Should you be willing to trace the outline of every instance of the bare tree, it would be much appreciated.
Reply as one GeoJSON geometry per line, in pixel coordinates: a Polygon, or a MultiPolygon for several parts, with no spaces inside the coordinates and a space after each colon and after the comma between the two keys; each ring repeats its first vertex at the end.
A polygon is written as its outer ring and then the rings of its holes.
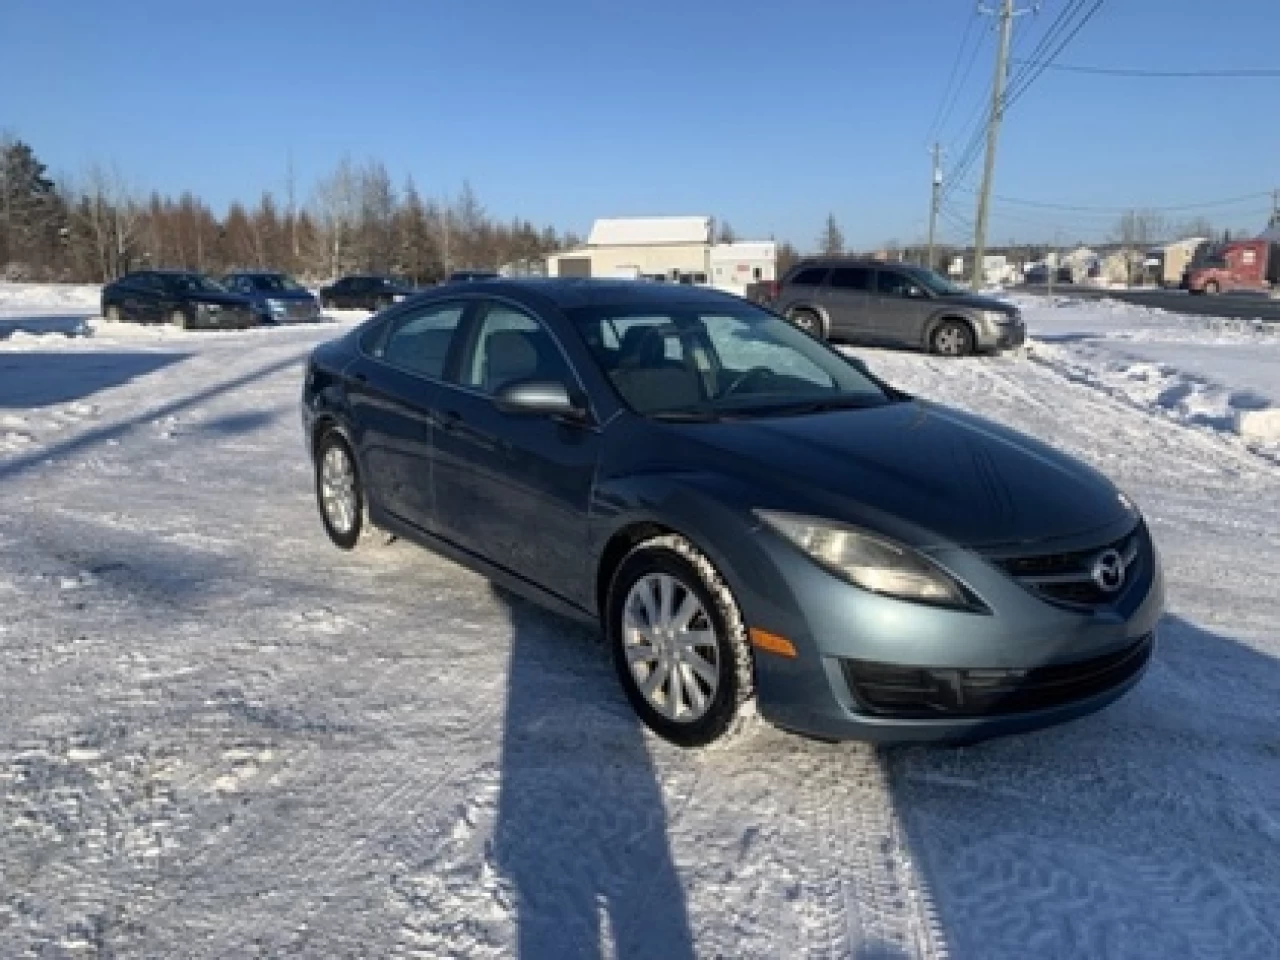
{"type": "Polygon", "coordinates": [[[818,242],[819,251],[825,255],[839,255],[844,253],[844,236],[833,213],[830,213],[827,219],[823,231],[819,237],[818,242]]]}
{"type": "Polygon", "coordinates": [[[726,220],[720,222],[718,226],[717,242],[721,244],[732,244],[737,242],[737,234],[729,222],[726,220]]]}
{"type": "Polygon", "coordinates": [[[1218,232],[1210,220],[1202,215],[1188,220],[1182,223],[1175,232],[1178,239],[1201,238],[1210,239],[1216,236],[1218,232]]]}
{"type": "Polygon", "coordinates": [[[1122,214],[1116,226],[1115,239],[1122,244],[1126,276],[1126,282],[1132,283],[1135,270],[1141,263],[1148,248],[1158,240],[1163,238],[1168,229],[1164,216],[1152,210],[1131,209],[1122,214]]]}
{"type": "Polygon", "coordinates": [[[347,265],[346,246],[352,238],[357,220],[359,201],[357,178],[349,158],[344,157],[332,174],[317,185],[312,203],[318,241],[322,244],[328,275],[336,277],[343,273],[347,265]]]}
{"type": "Polygon", "coordinates": [[[87,244],[91,251],[97,280],[111,280],[129,270],[138,251],[143,210],[119,170],[113,167],[109,170],[95,163],[86,171],[83,188],[77,191],[79,201],[75,206],[73,234],[87,244]]]}

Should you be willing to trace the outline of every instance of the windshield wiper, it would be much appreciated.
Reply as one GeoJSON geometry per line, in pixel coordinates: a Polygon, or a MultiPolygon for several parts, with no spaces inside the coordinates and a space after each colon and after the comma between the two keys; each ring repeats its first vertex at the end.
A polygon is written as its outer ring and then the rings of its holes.
{"type": "Polygon", "coordinates": [[[864,409],[882,406],[889,401],[883,397],[864,397],[846,396],[837,398],[829,398],[790,402],[754,408],[740,412],[745,412],[755,416],[796,415],[852,409],[864,409]]]}

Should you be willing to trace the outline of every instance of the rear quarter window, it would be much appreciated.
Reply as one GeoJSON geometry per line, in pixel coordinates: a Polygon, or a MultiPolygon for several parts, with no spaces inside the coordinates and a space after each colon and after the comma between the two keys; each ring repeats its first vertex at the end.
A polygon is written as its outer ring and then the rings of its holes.
{"type": "Polygon", "coordinates": [[[815,267],[801,269],[787,282],[791,285],[800,286],[820,286],[824,281],[828,272],[827,268],[815,267]]]}

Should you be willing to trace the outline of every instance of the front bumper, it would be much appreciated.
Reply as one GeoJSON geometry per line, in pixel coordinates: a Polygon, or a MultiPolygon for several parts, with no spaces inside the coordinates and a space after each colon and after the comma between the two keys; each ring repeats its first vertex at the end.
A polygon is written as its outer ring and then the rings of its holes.
{"type": "Polygon", "coordinates": [[[977,554],[957,549],[934,557],[982,598],[992,612],[976,613],[928,607],[867,593],[822,570],[795,549],[763,531],[750,538],[762,551],[750,564],[735,564],[734,576],[754,581],[736,588],[748,624],[788,638],[800,654],[792,660],[760,652],[755,656],[759,712],[780,727],[833,740],[964,742],[1044,727],[1095,712],[1125,694],[1141,679],[1153,654],[1157,623],[1164,609],[1164,591],[1159,559],[1150,543],[1146,561],[1111,605],[1091,610],[1068,609],[1037,596],[977,554]]]}
{"type": "Polygon", "coordinates": [[[977,348],[982,351],[995,351],[1018,348],[1026,342],[1026,328],[1024,322],[1020,319],[1013,323],[1008,324],[982,323],[977,338],[977,348]]]}

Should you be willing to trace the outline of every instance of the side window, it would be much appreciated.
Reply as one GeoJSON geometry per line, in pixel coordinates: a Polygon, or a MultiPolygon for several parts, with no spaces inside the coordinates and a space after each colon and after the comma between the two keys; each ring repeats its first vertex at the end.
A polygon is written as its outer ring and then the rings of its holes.
{"type": "Polygon", "coordinates": [[[406,370],[435,378],[443,376],[452,337],[466,308],[465,303],[454,302],[427,305],[394,318],[385,339],[379,344],[375,337],[371,354],[406,370]]]}
{"type": "Polygon", "coordinates": [[[890,271],[880,271],[877,276],[877,291],[881,296],[899,297],[904,298],[909,296],[909,291],[914,285],[910,279],[902,274],[890,271]]]}
{"type": "Polygon", "coordinates": [[[827,268],[817,267],[801,269],[789,282],[790,285],[803,286],[820,286],[823,282],[828,272],[827,268]]]}
{"type": "Polygon", "coordinates": [[[462,368],[461,383],[492,395],[508,384],[519,380],[555,380],[571,386],[574,381],[559,348],[545,328],[533,317],[521,310],[493,302],[487,308],[475,334],[474,345],[462,368]]]}
{"type": "Polygon", "coordinates": [[[871,289],[872,273],[871,269],[860,267],[841,267],[833,270],[830,282],[831,287],[845,290],[866,292],[871,289]]]}

